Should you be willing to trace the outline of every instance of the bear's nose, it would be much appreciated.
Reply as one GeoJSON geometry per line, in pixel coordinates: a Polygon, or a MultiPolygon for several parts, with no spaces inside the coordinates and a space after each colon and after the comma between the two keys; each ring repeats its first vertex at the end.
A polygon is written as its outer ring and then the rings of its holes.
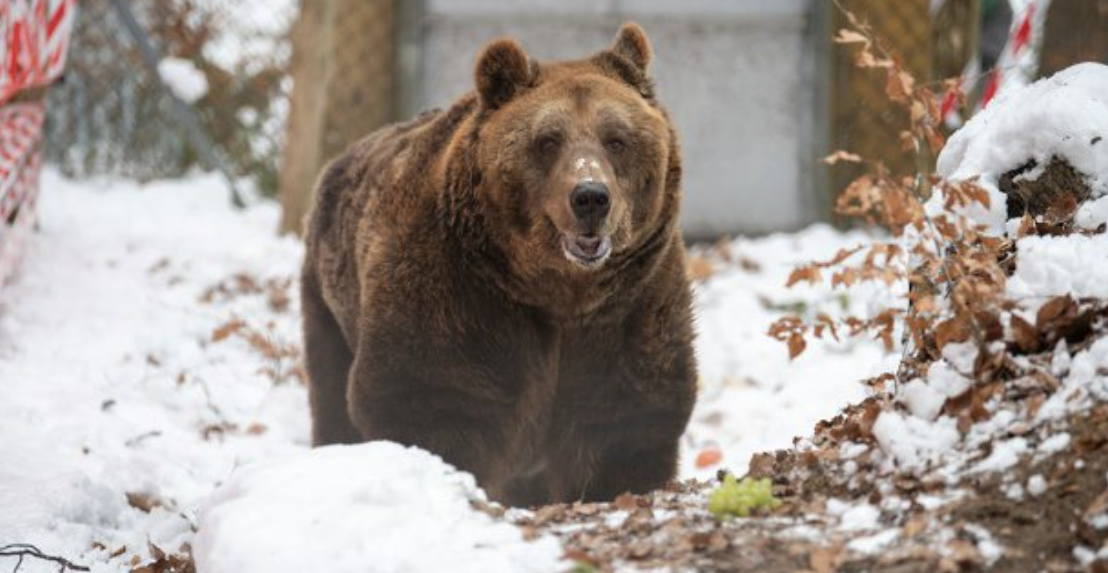
{"type": "Polygon", "coordinates": [[[610,211],[610,195],[607,185],[596,181],[585,181],[577,185],[571,194],[570,199],[572,210],[576,217],[590,229],[594,230],[610,211]]]}

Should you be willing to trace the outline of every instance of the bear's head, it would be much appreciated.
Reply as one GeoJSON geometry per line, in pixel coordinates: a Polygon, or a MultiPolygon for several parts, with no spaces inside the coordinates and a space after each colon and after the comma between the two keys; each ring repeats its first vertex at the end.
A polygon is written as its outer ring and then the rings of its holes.
{"type": "Polygon", "coordinates": [[[640,26],[629,22],[620,29],[611,47],[584,60],[537,63],[515,40],[503,39],[490,43],[479,57],[475,72],[478,113],[473,162],[481,169],[480,199],[492,212],[488,224],[520,275],[548,278],[554,273],[583,280],[603,274],[601,270],[674,232],[679,199],[680,165],[676,137],[666,114],[655,99],[648,69],[653,52],[640,26]]]}

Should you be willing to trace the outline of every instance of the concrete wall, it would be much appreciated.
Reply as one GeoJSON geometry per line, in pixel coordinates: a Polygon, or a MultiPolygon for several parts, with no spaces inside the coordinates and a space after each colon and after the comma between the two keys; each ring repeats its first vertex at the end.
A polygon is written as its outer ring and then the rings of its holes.
{"type": "Polygon", "coordinates": [[[532,56],[542,59],[581,57],[608,46],[621,22],[634,19],[646,29],[657,56],[652,67],[660,98],[677,124],[685,159],[683,227],[688,235],[698,237],[737,233],[755,233],[797,228],[822,215],[821,195],[813,187],[812,160],[820,151],[815,91],[818,68],[811,33],[816,0],[514,0],[426,0],[420,19],[418,60],[414,90],[419,108],[442,107],[472,88],[472,64],[482,46],[493,37],[516,36],[532,56]]]}

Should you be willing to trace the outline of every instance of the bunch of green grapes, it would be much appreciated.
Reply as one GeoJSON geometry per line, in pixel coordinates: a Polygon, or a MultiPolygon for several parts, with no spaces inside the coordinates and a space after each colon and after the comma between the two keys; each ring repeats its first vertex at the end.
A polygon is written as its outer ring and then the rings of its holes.
{"type": "Polygon", "coordinates": [[[747,517],[754,511],[767,511],[775,509],[781,505],[781,501],[772,494],[772,483],[769,478],[757,479],[744,478],[738,482],[733,475],[727,474],[718,488],[709,495],[708,510],[718,519],[726,519],[734,517],[747,517]]]}

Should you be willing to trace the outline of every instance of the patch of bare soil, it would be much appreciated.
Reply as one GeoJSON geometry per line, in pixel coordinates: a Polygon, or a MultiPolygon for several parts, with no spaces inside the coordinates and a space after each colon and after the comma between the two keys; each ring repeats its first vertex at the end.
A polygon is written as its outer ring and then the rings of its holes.
{"type": "MultiPolygon", "coordinates": [[[[1039,461],[1024,460],[1006,476],[993,476],[974,485],[974,495],[950,508],[950,518],[979,523],[993,531],[998,541],[1009,549],[996,566],[997,570],[1018,571],[1069,571],[1082,569],[1075,561],[1074,553],[1079,547],[1100,548],[1108,541],[1108,529],[1096,529],[1089,520],[1108,509],[1108,489],[1105,484],[1108,473],[1108,405],[1101,405],[1091,411],[1072,416],[1064,423],[1072,437],[1072,447],[1039,461]],[[1025,493],[1025,499],[1013,499],[1004,493],[1004,481],[1026,484],[1042,478],[1045,490],[1037,495],[1025,493]]],[[[1088,570],[1100,573],[1108,571],[1108,562],[1098,561],[1089,565],[1088,570]]]]}

